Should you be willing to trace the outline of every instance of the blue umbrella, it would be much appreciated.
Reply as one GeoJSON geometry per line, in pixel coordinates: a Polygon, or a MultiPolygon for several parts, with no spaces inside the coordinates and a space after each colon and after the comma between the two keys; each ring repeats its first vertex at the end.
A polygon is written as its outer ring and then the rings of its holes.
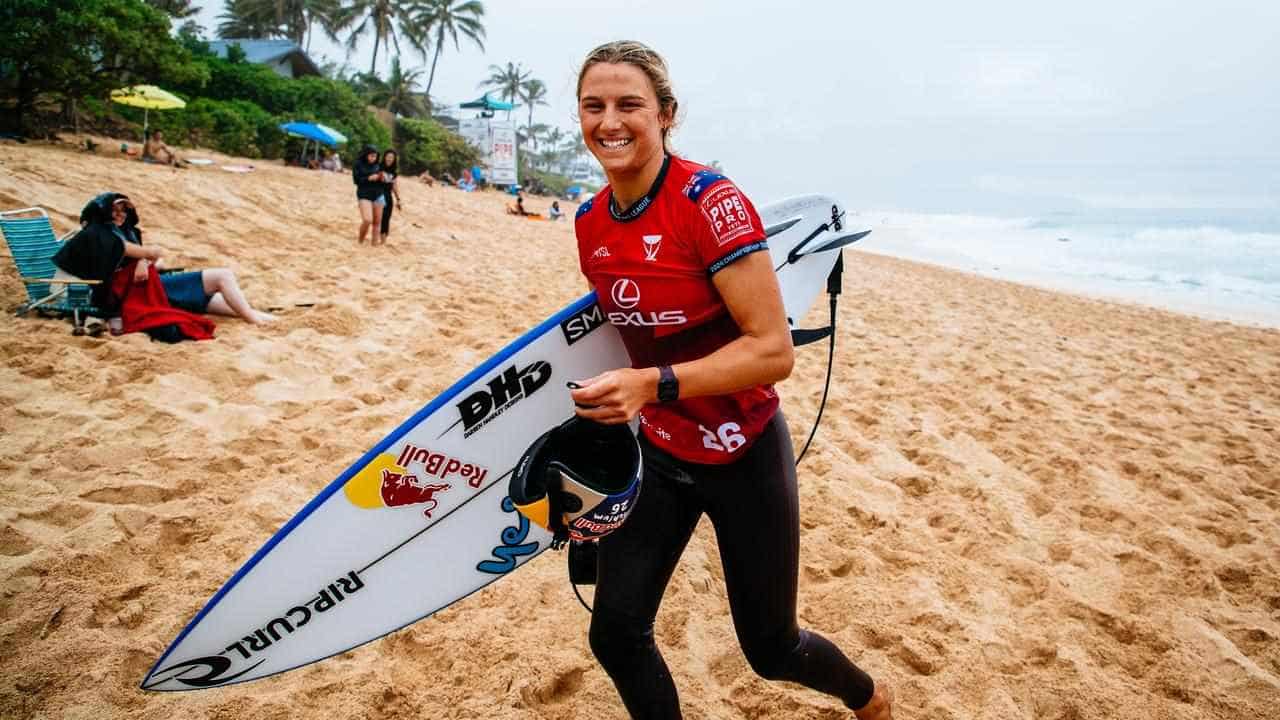
{"type": "Polygon", "coordinates": [[[344,135],[336,130],[320,124],[301,122],[292,122],[279,125],[280,129],[290,135],[316,141],[331,147],[344,143],[348,140],[344,135]]]}

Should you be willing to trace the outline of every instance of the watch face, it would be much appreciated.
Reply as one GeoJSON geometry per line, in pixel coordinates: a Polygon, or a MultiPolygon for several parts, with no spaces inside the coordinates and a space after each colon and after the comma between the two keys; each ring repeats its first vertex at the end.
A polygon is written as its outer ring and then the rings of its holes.
{"type": "Polygon", "coordinates": [[[660,369],[660,379],[658,385],[658,399],[662,402],[669,402],[677,399],[679,391],[678,381],[671,369],[665,366],[660,369]]]}

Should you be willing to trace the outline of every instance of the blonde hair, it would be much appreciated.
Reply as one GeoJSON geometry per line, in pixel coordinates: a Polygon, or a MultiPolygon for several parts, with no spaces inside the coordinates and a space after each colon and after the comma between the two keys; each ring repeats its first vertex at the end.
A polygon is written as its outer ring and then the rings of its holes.
{"type": "Polygon", "coordinates": [[[580,100],[583,80],[587,71],[596,64],[630,64],[644,72],[651,84],[659,104],[660,115],[666,115],[671,123],[662,129],[663,148],[670,154],[669,134],[674,129],[678,103],[673,90],[666,62],[657,52],[637,41],[621,40],[604,44],[591,51],[584,61],[578,76],[576,95],[580,100]]]}

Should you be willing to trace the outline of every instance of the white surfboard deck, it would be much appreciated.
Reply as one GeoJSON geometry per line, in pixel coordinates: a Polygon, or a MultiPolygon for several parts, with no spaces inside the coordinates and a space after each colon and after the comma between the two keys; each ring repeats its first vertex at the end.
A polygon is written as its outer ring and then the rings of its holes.
{"type": "MultiPolygon", "coordinates": [[[[535,437],[573,414],[573,405],[564,383],[630,364],[617,332],[604,319],[592,293],[582,297],[508,345],[409,418],[337,478],[264,544],[185,627],[143,680],[142,689],[161,691],[192,690],[248,681],[306,665],[367,643],[434,613],[511,572],[548,547],[551,535],[515,512],[506,494],[509,473],[535,437]]],[[[760,209],[789,320],[802,318],[824,286],[838,253],[827,249],[851,228],[818,230],[841,207],[829,197],[809,195],[773,204],[760,209]],[[801,244],[811,252],[788,264],[788,254],[801,244]]]]}

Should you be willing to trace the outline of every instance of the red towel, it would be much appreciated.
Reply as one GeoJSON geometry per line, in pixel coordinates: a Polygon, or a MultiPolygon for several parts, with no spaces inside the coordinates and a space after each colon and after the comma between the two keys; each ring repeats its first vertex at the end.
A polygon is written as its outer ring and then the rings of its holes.
{"type": "Polygon", "coordinates": [[[205,317],[174,308],[170,306],[158,273],[153,264],[149,267],[147,280],[141,283],[135,282],[133,278],[136,261],[128,263],[116,271],[112,279],[112,292],[120,301],[123,332],[134,332],[175,323],[184,335],[195,340],[213,339],[215,324],[205,317]]]}

